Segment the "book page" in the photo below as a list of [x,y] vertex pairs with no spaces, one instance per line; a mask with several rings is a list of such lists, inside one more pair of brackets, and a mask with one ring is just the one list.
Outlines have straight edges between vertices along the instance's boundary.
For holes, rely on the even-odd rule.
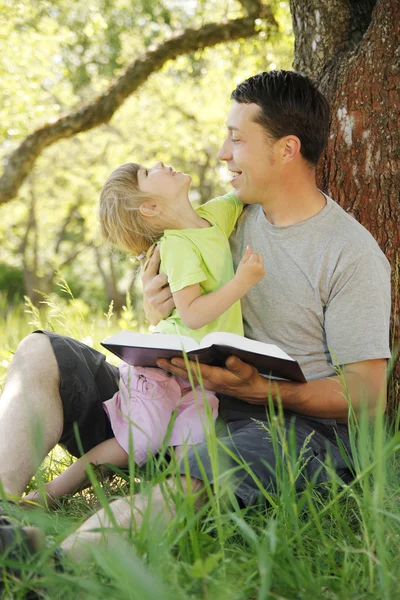
[[200,347],[205,348],[214,344],[222,346],[231,346],[248,351],[277,358],[294,361],[289,355],[277,346],[273,344],[268,344],[240,336],[236,334],[225,332],[214,332],[207,335],[202,339]]
[[133,347],[176,350],[189,352],[198,348],[198,345],[195,340],[187,336],[183,336],[157,333],[153,334],[145,334],[137,333],[127,330],[123,330],[107,339],[103,343],[111,345]]

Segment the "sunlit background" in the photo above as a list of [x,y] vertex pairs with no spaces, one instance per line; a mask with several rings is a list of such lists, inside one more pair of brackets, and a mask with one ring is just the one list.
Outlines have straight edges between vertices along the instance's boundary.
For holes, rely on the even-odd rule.
[[[147,164],[160,160],[192,175],[191,199],[198,204],[228,190],[226,166],[219,165],[216,156],[224,134],[224,123],[229,107],[230,93],[237,83],[256,72],[276,68],[291,68],[293,43],[288,2],[272,2],[272,6],[281,31],[272,35],[266,24],[260,23],[257,37],[223,44],[169,61],[161,71],[153,75],[125,103],[108,124],[56,144],[43,152],[15,199],[0,208],[0,299],[2,306],[19,305],[26,294],[37,305],[43,298],[40,294],[66,296],[57,283],[59,275],[65,278],[82,312],[106,311],[112,299],[116,310],[126,303],[126,292],[131,286],[135,269],[133,264],[118,252],[111,254],[99,237],[96,212],[99,190],[108,173],[118,165],[131,160]],[[50,0],[28,1],[3,0],[0,15],[0,152],[2,161],[34,129],[86,103],[95,100],[132,60],[176,31],[240,15],[243,7],[234,0],[164,0],[114,0]],[[133,308],[140,312],[140,289],[133,287]]]

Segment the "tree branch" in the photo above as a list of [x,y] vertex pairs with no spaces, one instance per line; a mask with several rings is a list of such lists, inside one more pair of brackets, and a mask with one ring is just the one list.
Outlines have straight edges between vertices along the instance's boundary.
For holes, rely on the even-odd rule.
[[239,1],[247,15],[255,17],[260,14],[262,10],[266,8],[265,5],[263,8],[261,1],[259,0],[239,0]]
[[87,131],[108,122],[124,101],[144,83],[152,73],[159,71],[167,61],[202,48],[215,46],[220,43],[253,36],[256,32],[255,19],[264,18],[273,26],[277,25],[271,10],[256,0],[242,0],[242,5],[252,15],[220,23],[207,24],[198,29],[189,28],[164,42],[140,56],[129,65],[118,79],[101,95],[93,102],[77,110],[62,116],[57,120],[46,124],[29,135],[8,158],[0,182],[0,205],[11,200],[16,194],[43,150],[61,139],[69,138],[81,132]]

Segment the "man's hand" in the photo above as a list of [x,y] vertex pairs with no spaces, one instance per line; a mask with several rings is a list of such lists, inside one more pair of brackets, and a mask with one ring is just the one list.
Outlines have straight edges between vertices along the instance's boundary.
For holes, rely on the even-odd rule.
[[144,301],[144,307],[147,318],[152,325],[157,325],[160,320],[164,319],[170,315],[175,305],[168,282],[166,275],[159,273],[160,259],[160,253],[158,245],[153,254],[145,266],[141,275],[141,279],[143,287]]
[[[197,372],[201,372],[203,386],[207,389],[219,393],[233,396],[251,404],[267,405],[270,394],[275,404],[279,399],[284,409],[300,414],[323,418],[335,419],[340,423],[346,423],[348,419],[349,407],[342,376],[333,376],[309,381],[305,383],[269,380],[260,376],[256,368],[231,355],[226,362],[226,369],[207,365],[199,365],[189,360],[189,367],[193,375],[194,381],[198,383]],[[347,365],[343,368],[348,395],[353,409],[357,415],[365,408],[372,418],[379,411],[384,411],[386,404],[386,359],[375,359]],[[183,358],[174,358],[170,361],[161,358],[156,362],[160,368],[186,379],[188,375]]]
[[[238,357],[231,356],[226,361],[226,368],[220,368],[202,364],[198,365],[192,361],[188,362],[195,384],[201,384],[207,389],[212,391],[237,397],[250,403],[261,404],[267,404],[268,398],[269,388],[274,385],[266,379],[260,376],[255,367],[242,361]],[[156,362],[158,366],[168,372],[186,379],[190,378],[183,358],[174,358],[170,361],[165,359],[160,359]]]

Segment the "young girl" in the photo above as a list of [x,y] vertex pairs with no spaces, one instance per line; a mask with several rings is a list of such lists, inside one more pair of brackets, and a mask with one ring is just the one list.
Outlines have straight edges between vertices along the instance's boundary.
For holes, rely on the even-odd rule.
[[[191,181],[190,176],[159,163],[149,169],[134,163],[124,164],[111,173],[102,189],[100,199],[100,218],[102,233],[106,240],[136,256],[145,255],[155,243],[160,243],[160,271],[166,274],[176,307],[170,316],[155,327],[154,333],[187,335],[199,341],[203,336],[213,331],[224,331],[243,335],[243,330],[240,300],[250,288],[264,277],[263,259],[248,247],[235,275],[228,239],[244,206],[232,193],[215,199],[195,209],[191,205],[188,194]],[[205,436],[204,429],[207,423],[205,400],[209,404],[213,419],[217,417],[218,401],[215,395],[198,387],[192,390],[189,382],[174,376],[170,376],[160,369],[131,367],[123,362],[120,368],[120,390],[104,404],[115,437],[107,440],[92,449],[59,476],[45,486],[48,505],[55,497],[76,491],[86,479],[85,468],[86,461],[97,464],[108,463],[123,467],[127,465],[129,449],[133,448],[135,462],[140,465],[159,450],[165,438],[172,413],[176,414],[168,444],[175,447],[203,442]],[[39,494],[33,491],[24,499],[40,501]]]

